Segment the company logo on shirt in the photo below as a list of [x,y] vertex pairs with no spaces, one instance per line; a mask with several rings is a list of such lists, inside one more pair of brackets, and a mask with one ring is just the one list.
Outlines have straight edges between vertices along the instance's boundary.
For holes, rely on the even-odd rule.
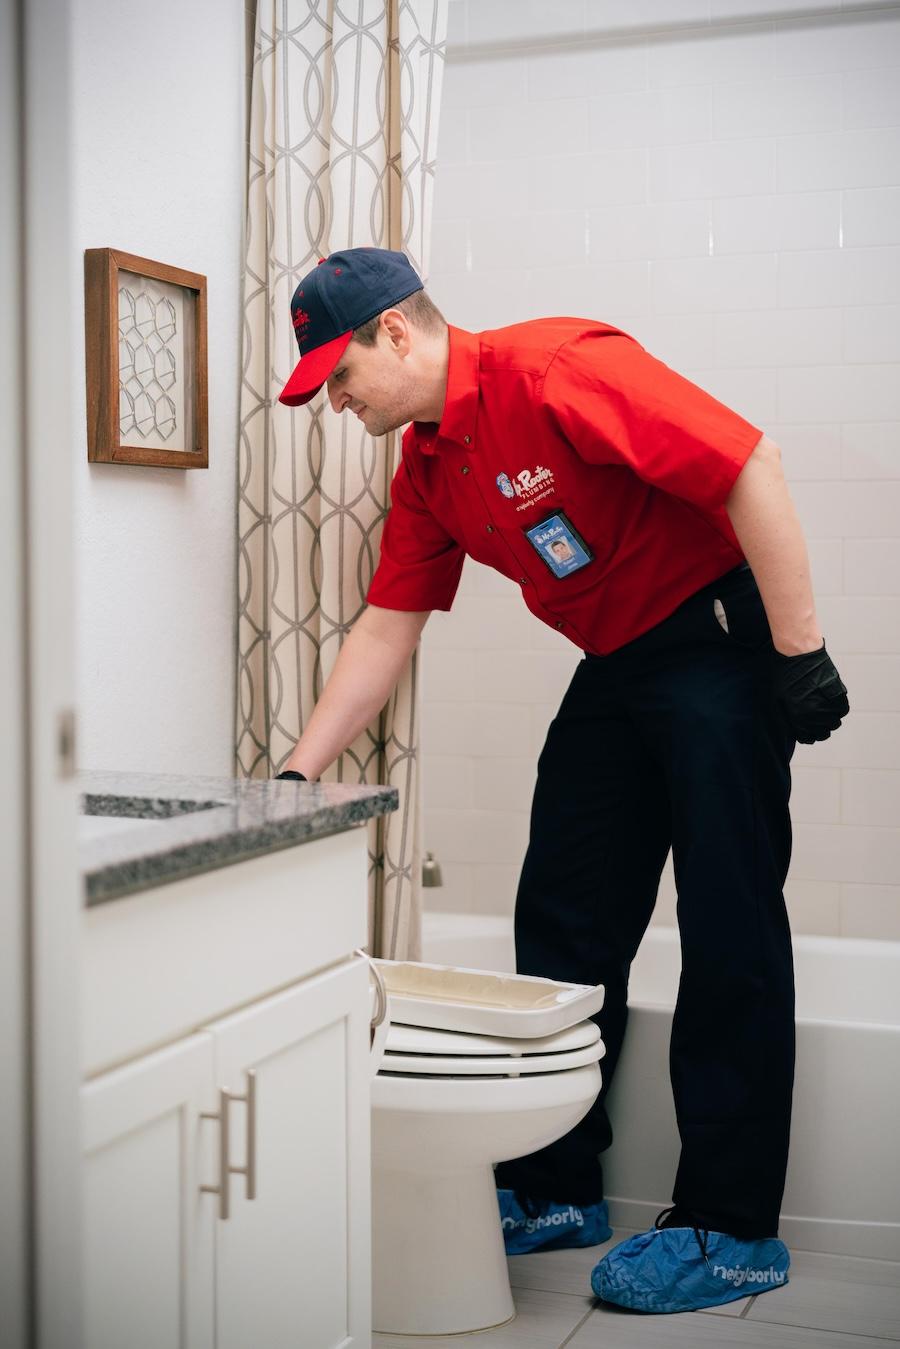
[[533,472],[526,469],[516,474],[513,486],[516,493],[519,497],[532,495],[546,484],[552,484],[554,476],[551,470],[538,465]]
[[498,488],[505,497],[512,499],[518,497],[520,503],[516,507],[517,511],[526,510],[538,501],[555,492],[554,475],[551,470],[538,464],[534,470],[524,469],[514,475],[512,479],[504,473],[499,474],[496,480]]

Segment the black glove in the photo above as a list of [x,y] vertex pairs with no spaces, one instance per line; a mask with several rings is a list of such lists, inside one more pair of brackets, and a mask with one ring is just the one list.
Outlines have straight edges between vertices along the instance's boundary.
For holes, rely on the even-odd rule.
[[293,780],[306,782],[309,780],[302,774],[293,770],[287,770],[276,775],[276,780]]
[[849,711],[847,690],[826,650],[824,640],[822,647],[812,652],[788,656],[773,650],[774,687],[776,695],[798,742],[808,744],[827,739]]

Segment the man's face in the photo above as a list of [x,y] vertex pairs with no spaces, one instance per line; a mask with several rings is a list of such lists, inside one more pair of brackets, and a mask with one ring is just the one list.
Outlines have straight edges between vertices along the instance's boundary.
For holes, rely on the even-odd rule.
[[327,392],[333,409],[339,413],[347,412],[358,417],[370,435],[380,436],[418,418],[419,396],[405,359],[408,348],[380,328],[375,346],[365,346],[352,339],[327,382]]

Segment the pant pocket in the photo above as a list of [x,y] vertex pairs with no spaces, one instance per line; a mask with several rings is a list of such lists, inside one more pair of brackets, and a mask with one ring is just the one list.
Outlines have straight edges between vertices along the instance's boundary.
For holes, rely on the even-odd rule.
[[763,650],[772,645],[771,633],[762,599],[750,569],[728,578],[720,587],[715,588],[706,605],[708,620],[723,641],[751,651]]

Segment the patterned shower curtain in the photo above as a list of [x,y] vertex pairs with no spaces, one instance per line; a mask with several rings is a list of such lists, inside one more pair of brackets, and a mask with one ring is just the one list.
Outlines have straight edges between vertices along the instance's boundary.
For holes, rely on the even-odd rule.
[[[371,245],[403,250],[427,285],[434,166],[449,0],[258,0],[251,97],[238,477],[238,591],[236,762],[238,775],[264,778],[279,770],[306,724],[347,633],[360,613],[377,558],[391,480],[399,458],[399,433],[372,439],[361,424],[334,415],[323,392],[304,407],[288,409],[276,400],[298,356],[290,320],[289,301],[299,278],[337,248]],[[419,690],[417,653],[383,713],[323,775],[323,780],[392,785],[399,789],[400,810],[370,825],[369,949],[390,959],[420,957],[421,804],[418,765]]]

